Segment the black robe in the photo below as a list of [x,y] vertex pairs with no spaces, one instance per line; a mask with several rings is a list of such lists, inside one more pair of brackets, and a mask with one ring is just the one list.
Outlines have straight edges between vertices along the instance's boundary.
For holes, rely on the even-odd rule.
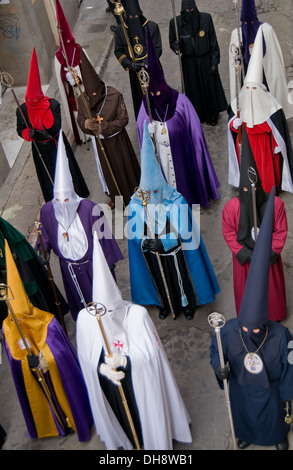
[[[227,109],[227,102],[218,70],[215,70],[212,74],[212,67],[217,66],[220,62],[220,51],[212,18],[210,14],[206,13],[199,13],[199,27],[195,35],[191,34],[181,15],[176,18],[180,43],[181,56],[185,90],[186,95],[191,101],[196,111],[201,122],[213,123],[217,118],[219,113]],[[174,19],[171,18],[169,26],[169,42],[172,50],[176,50],[176,35]]]
[[[142,102],[143,94],[136,72],[129,69],[129,65],[133,60],[131,57],[126,39],[124,33],[122,25],[118,25],[115,36],[115,48],[114,53],[117,59],[125,70],[129,70],[129,75],[133,104],[136,119]],[[147,29],[148,28],[158,57],[160,57],[162,53],[162,44],[159,26],[154,22],[147,19],[143,26],[144,35],[146,42]],[[141,54],[139,55],[134,52],[135,60],[139,63],[147,64],[147,50],[143,50]],[[131,43],[135,42],[131,37]]]
[[[61,111],[59,102],[54,99],[50,99],[50,105],[52,113],[54,117],[54,124],[47,132],[52,136],[51,140],[35,141],[38,149],[38,152],[35,145],[32,142],[32,152],[38,178],[45,202],[47,202],[53,199],[53,185],[51,181],[52,180],[54,182],[58,140],[59,132],[61,129]],[[71,147],[64,133],[63,134],[63,139],[69,163],[70,170],[73,180],[74,187],[77,194],[81,197],[86,198],[90,194],[82,174]],[[23,132],[27,127],[27,126],[22,117],[20,110],[18,108],[16,112],[17,120],[17,132],[20,137],[24,139]],[[27,107],[25,103],[20,106],[29,127],[29,128],[33,128],[27,113]],[[48,173],[50,174],[51,180],[49,179]]]

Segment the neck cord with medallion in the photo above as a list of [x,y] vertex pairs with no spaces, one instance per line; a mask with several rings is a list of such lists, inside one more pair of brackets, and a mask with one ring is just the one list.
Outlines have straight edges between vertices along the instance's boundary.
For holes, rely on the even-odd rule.
[[163,122],[159,115],[157,109],[155,109],[156,114],[159,120],[163,125],[163,130],[162,128],[161,134],[164,135],[167,133],[166,126],[165,128],[167,114],[168,112],[169,104],[168,102],[166,109],[164,117],[164,118]]
[[261,349],[265,342],[267,338],[268,334],[268,327],[267,325],[265,335],[261,343],[257,349],[253,352],[249,352],[245,343],[242,335],[241,328],[239,328],[239,332],[241,340],[247,354],[245,355],[244,362],[245,368],[250,372],[256,374],[261,372],[263,368],[263,364],[262,360],[258,354],[257,353]]

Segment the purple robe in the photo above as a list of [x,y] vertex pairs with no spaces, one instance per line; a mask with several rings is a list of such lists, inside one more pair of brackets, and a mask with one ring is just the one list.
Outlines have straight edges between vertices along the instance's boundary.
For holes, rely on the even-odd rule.
[[[193,106],[188,98],[184,94],[179,93],[175,112],[172,118],[167,120],[166,124],[168,128],[170,143],[176,178],[176,188],[178,192],[182,194],[189,204],[199,204],[203,207],[209,205],[209,199],[219,199],[218,190],[220,184],[214,169],[201,123]],[[142,103],[137,121],[138,136],[141,147],[143,136],[143,132],[144,122],[150,123],[149,117],[145,109],[144,103]]]
[[71,314],[75,321],[78,314],[81,309],[85,307],[78,292],[72,276],[76,276],[76,280],[86,303],[92,302],[92,267],[93,245],[93,227],[97,231],[100,243],[109,267],[113,266],[116,262],[124,258],[110,230],[105,216],[100,206],[84,198],[80,203],[77,211],[86,234],[88,241],[88,249],[84,256],[78,261],[74,261],[64,258],[58,247],[57,232],[58,234],[58,223],[56,219],[53,205],[51,201],[45,204],[41,209],[40,218],[43,241],[47,251],[53,250],[55,254],[59,257],[59,261],[66,295]]
[[[75,350],[55,317],[52,316],[52,319],[48,325],[46,343],[53,355],[60,374],[64,390],[71,410],[79,440],[82,442],[87,441],[91,436],[90,428],[92,423],[92,415],[86,388]],[[22,369],[22,361],[14,359],[3,334],[5,350],[7,355],[16,389],[30,438],[35,439],[39,437],[37,431],[32,412],[28,398],[29,390],[26,390]],[[56,396],[53,389],[49,371],[44,374],[52,396]],[[66,434],[55,419],[56,426],[60,436]],[[58,402],[58,396],[55,405],[61,417],[62,411]]]

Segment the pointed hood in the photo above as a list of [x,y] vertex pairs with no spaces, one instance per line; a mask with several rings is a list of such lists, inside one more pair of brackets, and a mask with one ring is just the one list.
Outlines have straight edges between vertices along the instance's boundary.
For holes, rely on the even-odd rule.
[[[80,54],[81,49],[79,45],[75,41],[75,39],[71,31],[63,10],[59,0],[56,0],[56,10],[57,22],[59,37],[59,42],[60,46],[55,54],[58,60],[63,67],[67,68],[67,60],[69,65],[70,66],[75,67],[79,65],[81,59]],[[62,40],[61,42],[60,33],[62,36]],[[62,49],[64,45],[65,50]],[[63,46],[62,44],[63,40]]]
[[[20,328],[30,347],[36,354],[41,349],[46,341],[47,333],[47,326],[53,318],[53,314],[39,310],[32,305],[25,291],[17,268],[9,247],[7,240],[5,240],[5,251],[7,275],[7,285],[12,290],[8,292],[8,297],[11,297],[10,304],[15,316],[18,320]],[[27,356],[27,351],[22,343],[20,334],[10,312],[8,316],[3,323],[3,329],[6,342],[12,355],[16,359],[21,359]]]
[[52,201],[56,219],[67,232],[76,214],[81,199],[75,192],[71,174],[70,171],[68,159],[63,139],[63,133],[60,129],[59,135],[54,182],[54,197]]
[[240,19],[241,21],[242,38],[244,50],[244,58],[247,65],[250,60],[251,50],[251,46],[253,46],[256,35],[258,31],[259,27],[262,23],[258,19],[254,0],[242,0],[241,15]]
[[[178,95],[178,91],[170,88],[165,79],[164,72],[159,59],[157,56],[150,32],[147,26],[147,51],[148,55],[147,62],[147,71],[149,75],[149,83],[148,92],[153,120],[159,120],[166,121],[174,115],[176,107]],[[147,112],[147,107],[146,98],[144,97],[144,105]],[[159,96],[155,93],[160,92]]]
[[274,217],[275,189],[273,188],[270,194],[269,198],[256,243],[251,262],[246,283],[238,319],[241,326],[246,326],[248,330],[259,329],[263,330],[268,322],[268,299],[269,279],[272,238]]
[[29,119],[31,123],[33,128],[39,130],[43,130],[44,125],[46,129],[50,129],[54,123],[54,118],[50,108],[50,103],[49,98],[45,97],[42,90],[39,70],[37,57],[35,48],[34,47],[31,59],[30,68],[25,98]]
[[[80,66],[85,92],[89,100],[90,110],[103,105],[106,93],[106,88],[105,84],[101,79],[95,70],[93,66],[89,60],[85,52],[82,49],[81,54],[81,61]],[[95,95],[92,94],[95,93]]]
[[[172,203],[177,197],[181,196],[178,192],[167,183],[163,175],[162,171],[155,154],[154,149],[148,130],[148,126],[145,120],[144,126],[143,139],[141,150],[141,173],[140,186],[150,193],[150,197],[147,204],[162,204],[167,205]],[[141,204],[141,200],[135,195],[132,196],[132,201]]]
[[[262,29],[260,27],[256,36],[252,54],[245,78],[244,84],[239,95],[239,103],[242,117],[247,126],[251,128],[255,125],[261,124],[267,121],[281,106],[273,96],[267,90],[267,89],[263,83],[263,36]],[[236,100],[234,100],[232,108],[236,115]]]
[[143,13],[140,7],[139,2],[138,0],[127,0],[124,7],[126,12],[127,16],[132,15],[142,15]]
[[254,181],[256,190],[255,193],[256,197],[257,219],[257,225],[259,228],[264,215],[265,209],[269,195],[263,190],[254,157],[253,155],[245,126],[243,126],[242,150],[241,154],[239,195],[238,197],[240,204],[240,211],[237,238],[238,243],[239,243],[253,249],[255,244],[254,239],[252,236],[252,230],[254,227],[254,223],[252,199],[252,189],[251,182],[249,178],[249,169],[252,168],[257,176]]

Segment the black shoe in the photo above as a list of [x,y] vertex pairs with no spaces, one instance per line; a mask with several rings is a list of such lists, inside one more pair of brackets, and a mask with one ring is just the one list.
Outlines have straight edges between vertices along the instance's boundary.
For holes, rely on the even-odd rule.
[[288,450],[289,448],[288,438],[285,438],[287,439],[283,442],[276,445],[276,449],[279,450]]
[[106,13],[110,13],[111,12],[111,8],[109,7],[106,8]]
[[194,316],[194,313],[196,313],[192,310],[186,309],[185,311],[184,309],[184,314],[186,319],[188,320],[192,320]]
[[239,439],[237,443],[237,445],[239,449],[244,449],[248,447],[251,444]]
[[170,312],[162,308],[161,307],[159,314],[159,318],[163,320],[167,318],[167,317],[170,313]]

